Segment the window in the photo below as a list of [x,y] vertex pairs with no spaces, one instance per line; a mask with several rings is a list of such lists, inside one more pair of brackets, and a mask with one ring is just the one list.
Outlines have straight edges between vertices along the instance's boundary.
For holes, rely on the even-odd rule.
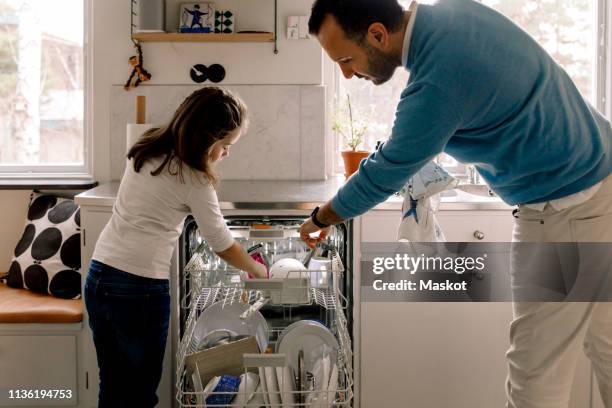
[[0,0],[0,176],[16,176],[58,173],[83,175],[87,173],[86,142],[84,121],[85,113],[84,0]]
[[[536,39],[570,75],[586,99],[603,111],[604,110],[605,68],[605,42],[597,39],[603,38],[605,25],[605,1],[589,0],[482,0],[482,3],[494,8],[511,19]],[[355,80],[346,80],[336,66],[334,75],[336,94],[334,109],[339,109],[349,93],[355,114],[369,123],[364,139],[364,147],[369,150],[373,150],[378,140],[384,140],[390,135],[395,115],[395,108],[408,79],[408,73],[400,67],[391,81],[381,86],[377,87],[366,81]],[[465,167],[443,153],[438,160],[452,172],[457,173],[465,172]],[[341,160],[337,159],[334,164],[334,169],[338,172],[343,172]],[[406,9],[410,3],[410,0],[399,0]],[[336,141],[335,151],[346,148]],[[432,3],[422,0],[418,3]]]

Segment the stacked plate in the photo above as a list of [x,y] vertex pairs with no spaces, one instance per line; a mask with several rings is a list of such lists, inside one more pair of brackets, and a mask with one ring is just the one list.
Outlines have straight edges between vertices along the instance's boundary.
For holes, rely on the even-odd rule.
[[262,314],[258,311],[253,313],[246,319],[242,320],[239,316],[248,309],[250,305],[244,305],[240,303],[226,304],[222,302],[218,302],[203,311],[196,323],[190,348],[191,353],[204,349],[211,344],[211,337],[216,337],[217,333],[221,336],[225,333],[229,333],[231,337],[243,335],[252,336],[256,338],[260,351],[264,352],[268,345],[268,326],[266,321]]
[[317,360],[323,357],[323,352],[327,351],[331,361],[336,361],[339,345],[334,335],[329,329],[319,322],[310,320],[303,320],[292,324],[283,330],[278,339],[276,345],[276,353],[285,354],[289,365],[295,372],[298,372],[298,354],[301,349],[304,353],[305,359],[305,366],[307,371],[312,371]]

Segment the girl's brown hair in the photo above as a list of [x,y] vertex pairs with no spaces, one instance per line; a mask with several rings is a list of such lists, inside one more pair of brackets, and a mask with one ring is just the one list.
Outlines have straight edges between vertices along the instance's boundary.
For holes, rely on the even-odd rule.
[[129,151],[127,157],[133,160],[134,170],[138,173],[147,160],[163,156],[162,164],[150,173],[154,176],[158,175],[167,167],[170,174],[179,176],[183,181],[183,164],[201,172],[211,183],[215,184],[218,179],[210,167],[208,159],[210,149],[215,142],[224,138],[231,132],[246,126],[247,118],[247,108],[240,98],[229,91],[218,87],[205,87],[194,92],[186,98],[176,111],[172,119],[164,126],[148,130],[134,145]]

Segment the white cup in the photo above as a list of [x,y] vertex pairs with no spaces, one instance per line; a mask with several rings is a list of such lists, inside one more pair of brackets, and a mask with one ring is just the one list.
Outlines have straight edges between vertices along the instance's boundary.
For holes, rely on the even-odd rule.
[[325,289],[329,287],[328,276],[331,277],[332,265],[330,259],[323,257],[313,257],[310,261],[308,265],[308,270],[310,271],[310,275],[311,287]]

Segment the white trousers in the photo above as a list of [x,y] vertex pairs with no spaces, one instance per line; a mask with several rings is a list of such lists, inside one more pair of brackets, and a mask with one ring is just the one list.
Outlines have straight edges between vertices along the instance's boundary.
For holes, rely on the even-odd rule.
[[[589,271],[604,267],[607,271],[612,263],[611,250],[583,260],[580,245],[587,243],[612,243],[612,176],[609,176],[595,195],[585,203],[558,212],[549,205],[541,212],[521,206],[515,221],[513,243],[536,242],[542,243],[551,242],[578,243],[569,245],[576,247],[573,259],[579,259],[580,266],[568,271],[567,251],[526,251],[513,251],[511,270],[513,282],[513,290],[524,283],[522,274],[541,267],[543,287],[551,289],[551,297],[537,301],[520,301],[516,297],[513,306],[514,318],[510,328],[510,348],[507,353],[509,369],[506,386],[507,396],[507,408],[567,408],[578,355],[582,348],[592,363],[606,408],[612,408],[612,302],[593,302],[580,298],[571,302],[574,289],[582,285],[593,287],[593,278]],[[554,301],[560,292],[554,284],[567,285],[567,296]],[[558,273],[557,280],[550,284],[550,274]],[[595,287],[606,287],[604,282],[596,282]],[[602,248],[612,248],[612,245],[598,245]]]

